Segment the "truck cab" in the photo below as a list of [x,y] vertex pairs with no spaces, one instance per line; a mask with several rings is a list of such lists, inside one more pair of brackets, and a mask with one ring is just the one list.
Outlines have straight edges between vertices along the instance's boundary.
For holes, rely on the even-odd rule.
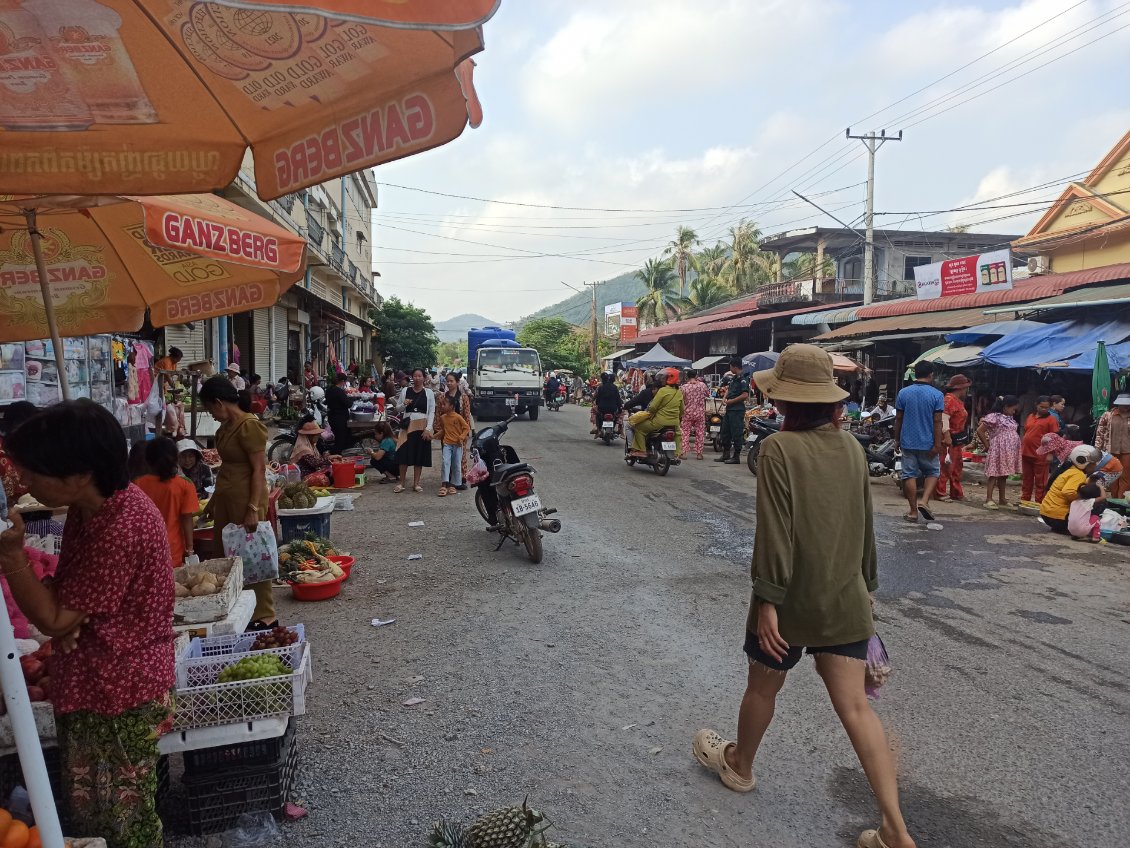
[[473,413],[477,416],[503,418],[513,414],[529,413],[530,420],[537,420],[543,400],[543,372],[539,354],[535,349],[522,347],[510,340],[502,346],[492,346],[489,342],[478,348],[471,381]]

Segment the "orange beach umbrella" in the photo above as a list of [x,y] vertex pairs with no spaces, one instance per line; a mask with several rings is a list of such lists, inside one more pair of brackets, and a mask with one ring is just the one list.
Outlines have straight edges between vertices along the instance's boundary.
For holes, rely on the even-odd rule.
[[57,359],[62,355],[61,337],[140,329],[147,309],[155,328],[269,306],[302,276],[305,265],[305,239],[218,196],[208,194],[147,197],[103,196],[0,197],[0,342],[52,337]]
[[222,3],[197,0],[1,0],[0,5],[0,163],[4,191],[26,194],[150,195],[218,190],[234,180],[249,146],[254,158],[256,190],[266,200],[345,174],[442,145],[460,135],[467,123],[477,126],[483,116],[473,89],[471,56],[483,50],[481,23],[493,14],[497,3],[484,0],[327,0],[323,2]]

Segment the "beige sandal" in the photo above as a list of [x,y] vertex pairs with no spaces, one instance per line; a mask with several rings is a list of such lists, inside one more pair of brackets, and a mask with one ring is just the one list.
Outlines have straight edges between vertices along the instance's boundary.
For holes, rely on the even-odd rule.
[[716,772],[724,785],[733,791],[743,793],[752,791],[756,785],[756,777],[745,778],[736,773],[726,762],[724,754],[735,742],[725,740],[713,730],[703,729],[695,734],[692,744],[692,752],[700,764],[709,769]]
[[870,829],[862,832],[857,840],[857,848],[888,848],[887,844],[882,840],[878,830]]

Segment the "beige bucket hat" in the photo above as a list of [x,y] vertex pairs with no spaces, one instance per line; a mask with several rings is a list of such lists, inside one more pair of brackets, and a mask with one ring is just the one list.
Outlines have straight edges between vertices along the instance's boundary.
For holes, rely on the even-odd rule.
[[806,403],[836,403],[848,398],[848,393],[835,384],[832,358],[826,351],[813,345],[803,344],[793,344],[783,351],[772,369],[754,373],[753,379],[758,389],[775,401]]

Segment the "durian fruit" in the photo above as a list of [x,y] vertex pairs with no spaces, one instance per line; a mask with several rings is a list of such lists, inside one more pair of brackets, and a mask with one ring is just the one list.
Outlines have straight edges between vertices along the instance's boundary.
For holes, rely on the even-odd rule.
[[528,807],[525,800],[521,807],[500,808],[477,819],[467,831],[472,835],[474,848],[526,848],[536,826],[544,820],[544,815]]
[[434,825],[428,844],[428,848],[474,848],[474,843],[468,832],[458,824],[442,819]]

